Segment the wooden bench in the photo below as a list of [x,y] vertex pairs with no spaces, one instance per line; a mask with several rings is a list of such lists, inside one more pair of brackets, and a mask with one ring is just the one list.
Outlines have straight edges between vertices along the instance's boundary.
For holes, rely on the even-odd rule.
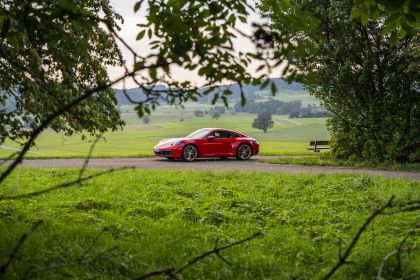
[[310,147],[307,148],[307,150],[310,150],[316,152],[320,152],[322,150],[326,150],[330,149],[329,145],[329,141],[321,140],[314,140],[310,141]]

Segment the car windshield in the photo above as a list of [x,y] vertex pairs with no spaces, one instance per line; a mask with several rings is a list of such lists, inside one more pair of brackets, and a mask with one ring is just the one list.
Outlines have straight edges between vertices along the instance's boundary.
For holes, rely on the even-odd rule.
[[212,129],[200,129],[196,131],[195,131],[189,135],[185,137],[187,138],[200,139],[205,137],[211,130]]

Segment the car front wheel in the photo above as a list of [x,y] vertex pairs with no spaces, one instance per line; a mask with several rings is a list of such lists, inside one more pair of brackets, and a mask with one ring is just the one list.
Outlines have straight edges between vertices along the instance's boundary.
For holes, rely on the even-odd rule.
[[247,144],[241,144],[238,148],[236,158],[240,160],[247,160],[251,157],[252,153],[251,147]]
[[198,156],[198,148],[193,145],[187,145],[183,148],[183,152],[182,155],[184,160],[186,161],[190,161],[190,162],[195,160]]

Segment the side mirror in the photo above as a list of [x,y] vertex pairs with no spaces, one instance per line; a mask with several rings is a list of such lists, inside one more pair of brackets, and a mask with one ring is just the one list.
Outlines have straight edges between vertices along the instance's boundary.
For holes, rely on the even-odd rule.
[[208,141],[213,141],[216,137],[212,135],[211,135],[207,137]]

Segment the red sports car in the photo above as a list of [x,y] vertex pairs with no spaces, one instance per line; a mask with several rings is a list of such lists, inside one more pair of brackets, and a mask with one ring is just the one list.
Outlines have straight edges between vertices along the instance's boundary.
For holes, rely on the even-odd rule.
[[259,143],[254,139],[243,134],[231,130],[216,128],[204,128],[198,130],[183,138],[162,139],[154,148],[154,153],[156,156],[165,157],[169,159],[182,159],[188,161],[193,161],[198,158],[213,157],[222,157],[220,158],[235,157],[241,160],[247,160],[253,155],[259,154]]

